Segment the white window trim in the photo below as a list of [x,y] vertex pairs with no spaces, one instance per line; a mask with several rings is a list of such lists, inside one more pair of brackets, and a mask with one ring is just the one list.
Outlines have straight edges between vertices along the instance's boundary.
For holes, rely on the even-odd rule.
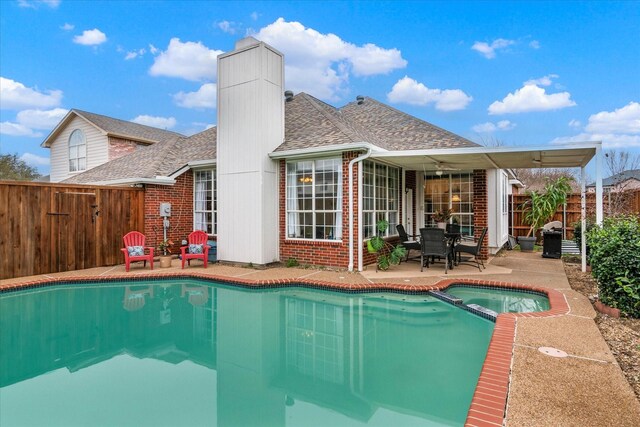
[[[192,229],[196,231],[196,174],[199,172],[204,172],[211,171],[212,175],[212,207],[211,211],[212,215],[212,227],[213,233],[211,234],[207,233],[208,236],[217,236],[217,224],[216,219],[217,215],[217,209],[214,208],[217,204],[217,184],[216,167],[211,168],[202,168],[193,170],[193,183],[192,187],[193,195],[193,203],[192,207],[193,211],[192,222]],[[197,211],[200,212],[210,212],[207,210],[203,211]]]
[[[67,169],[69,174],[72,175],[78,174],[84,172],[88,169],[88,146],[86,136],[83,130],[79,128],[77,128],[70,132],[67,142]],[[84,146],[84,157],[76,157],[72,159],[70,155],[71,145],[71,137],[78,131],[82,136],[83,144],[75,146],[78,147]],[[78,169],[74,171],[71,170],[70,160],[76,160],[79,168],[79,159],[84,158],[85,162],[85,169]]]
[[315,217],[316,213],[323,213],[332,212],[339,213],[341,217],[341,223],[344,219],[344,211],[342,208],[344,196],[342,189],[343,187],[343,179],[342,166],[338,178],[338,190],[341,197],[337,197],[336,205],[341,208],[331,211],[317,211],[315,208],[315,186],[312,186],[313,202],[313,209],[310,211],[289,211],[287,204],[288,165],[291,163],[298,163],[310,160],[312,164],[314,178],[316,173],[315,166],[315,162],[321,160],[329,160],[333,159],[338,160],[341,166],[343,161],[341,156],[324,157],[303,159],[294,159],[285,161],[285,174],[284,172],[285,188],[284,200],[285,208],[285,241],[294,242],[323,242],[341,244],[345,233],[343,228],[340,239],[319,239],[314,237],[310,238],[292,237],[288,237],[289,223],[289,212],[308,212],[312,213],[314,231],[315,229]]

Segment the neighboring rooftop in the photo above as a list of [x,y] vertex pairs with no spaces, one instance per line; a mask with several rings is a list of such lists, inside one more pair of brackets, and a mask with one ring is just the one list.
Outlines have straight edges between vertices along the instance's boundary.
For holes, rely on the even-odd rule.
[[75,115],[82,118],[96,127],[107,135],[112,136],[116,136],[121,138],[134,140],[150,144],[163,141],[177,137],[184,137],[184,135],[175,132],[136,123],[76,109],[72,109],[67,114],[51,133],[47,137],[40,146],[49,147],[54,138],[67,122],[69,122]]
[[[634,170],[630,170],[619,173],[611,176],[602,180],[603,187],[612,187],[630,179],[634,179],[640,181],[640,169],[636,169]],[[587,187],[595,187],[595,181],[594,183],[590,183]]]

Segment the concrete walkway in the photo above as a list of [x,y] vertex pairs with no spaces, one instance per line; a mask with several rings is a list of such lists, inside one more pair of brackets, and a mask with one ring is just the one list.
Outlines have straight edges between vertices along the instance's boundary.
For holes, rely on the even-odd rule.
[[[289,268],[273,268],[262,270],[217,264],[211,264],[205,271],[199,261],[193,261],[189,272],[249,280],[308,279],[348,284],[393,283],[408,285],[431,285],[443,279],[467,278],[501,281],[539,286],[556,290],[564,294],[571,311],[566,315],[542,318],[517,318],[511,377],[505,424],[509,426],[640,426],[640,405],[593,320],[596,314],[587,298],[571,289],[565,274],[562,260],[542,259],[540,254],[529,254],[512,251],[501,257],[492,258],[482,272],[472,265],[459,266],[445,275],[443,263],[438,263],[421,273],[419,263],[409,262],[393,267],[386,272],[376,272],[374,266],[361,273],[315,269]],[[180,271],[180,261],[174,260],[171,268],[160,269],[157,263],[154,272],[136,265],[126,274],[123,265],[0,281],[0,287],[51,277],[60,277],[134,275],[154,275]],[[552,347],[566,352],[569,357],[557,358],[539,352],[538,347]]]

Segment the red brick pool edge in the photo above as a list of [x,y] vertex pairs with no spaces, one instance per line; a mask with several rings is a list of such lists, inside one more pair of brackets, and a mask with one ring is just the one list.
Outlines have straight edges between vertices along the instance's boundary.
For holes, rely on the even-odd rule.
[[545,312],[522,313],[503,313],[498,315],[487,353],[467,416],[465,426],[485,427],[490,426],[502,426],[505,419],[510,380],[517,319],[533,317],[553,317],[568,314],[570,310],[564,295],[560,292],[552,289],[508,282],[458,278],[442,280],[432,285],[411,285],[391,283],[346,284],[300,278],[265,280],[252,280],[235,277],[188,272],[172,272],[168,273],[132,276],[128,274],[108,276],[85,276],[46,278],[11,284],[0,284],[0,293],[26,289],[64,284],[103,281],[140,281],[152,279],[175,278],[181,277],[202,279],[210,281],[218,281],[250,287],[261,288],[301,284],[320,288],[354,292],[363,291],[387,291],[419,293],[435,290],[443,290],[454,284],[462,284],[486,286],[533,291],[547,295],[551,308]]

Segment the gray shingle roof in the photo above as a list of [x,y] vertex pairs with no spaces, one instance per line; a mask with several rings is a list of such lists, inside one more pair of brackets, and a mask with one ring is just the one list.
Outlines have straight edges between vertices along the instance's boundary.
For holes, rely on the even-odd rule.
[[75,109],[72,109],[72,111],[89,121],[101,129],[111,134],[115,134],[139,140],[154,142],[158,142],[179,136],[185,136],[178,133],[119,119]]
[[139,147],[135,152],[108,162],[65,180],[66,183],[89,183],[114,180],[136,178],[154,178],[158,176],[168,176],[192,161],[216,159],[216,128],[214,127],[189,137],[176,137],[147,146]]
[[[602,180],[603,187],[609,187],[614,186],[623,182],[629,179],[635,179],[640,181],[640,169],[633,170],[627,170],[609,177]],[[589,187],[595,187],[595,182],[594,182],[586,186]]]
[[354,102],[337,109],[305,93],[299,93],[290,101],[285,103],[285,141],[274,151],[283,151],[344,144],[356,142],[368,142],[388,150],[412,150],[436,148],[449,148],[479,146],[478,144],[379,102],[371,98],[365,98],[362,104]]

